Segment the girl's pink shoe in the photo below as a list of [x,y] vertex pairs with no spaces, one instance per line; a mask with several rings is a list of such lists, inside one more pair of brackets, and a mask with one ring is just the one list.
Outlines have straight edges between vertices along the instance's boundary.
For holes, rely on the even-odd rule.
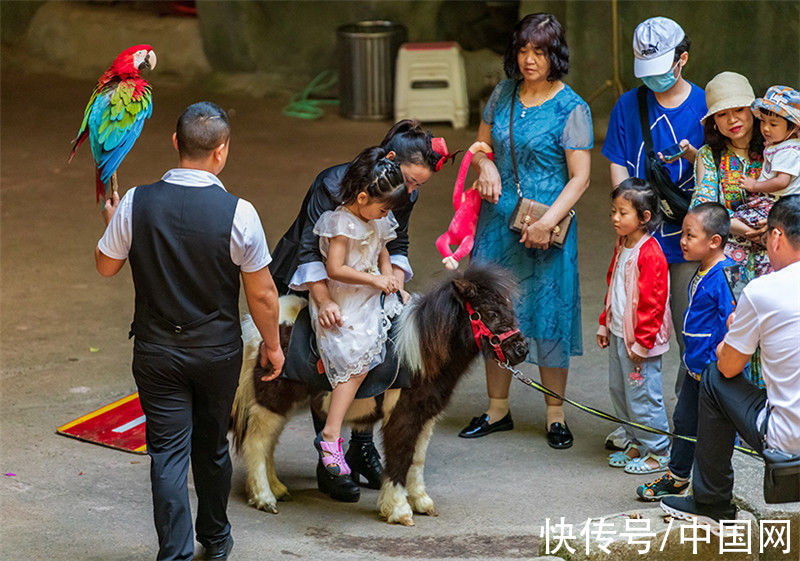
[[341,445],[344,440],[340,437],[336,443],[324,441],[320,432],[314,440],[314,446],[317,450],[321,461],[326,470],[333,475],[338,476],[345,475],[349,475],[351,471],[344,457]]

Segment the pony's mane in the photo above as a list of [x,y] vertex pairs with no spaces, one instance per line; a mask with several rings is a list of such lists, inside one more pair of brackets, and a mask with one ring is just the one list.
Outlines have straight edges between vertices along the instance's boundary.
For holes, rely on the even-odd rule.
[[397,342],[400,357],[415,375],[429,376],[435,374],[450,358],[451,347],[466,323],[464,299],[473,299],[476,295],[494,293],[508,299],[514,294],[516,285],[512,277],[504,270],[498,267],[482,266],[471,266],[463,272],[456,272],[440,282],[426,294],[416,297],[405,308],[401,317],[401,327]]

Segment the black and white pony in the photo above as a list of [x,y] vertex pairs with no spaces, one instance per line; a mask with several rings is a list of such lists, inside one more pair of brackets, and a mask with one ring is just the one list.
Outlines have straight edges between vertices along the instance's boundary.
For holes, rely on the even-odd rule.
[[[391,389],[373,398],[354,400],[344,422],[360,430],[369,429],[382,419],[385,462],[384,479],[378,501],[379,514],[389,523],[413,525],[413,512],[436,515],[436,507],[426,491],[423,475],[426,452],[436,419],[448,404],[456,384],[479,353],[494,354],[512,364],[519,364],[527,354],[527,343],[518,330],[512,303],[513,279],[500,268],[472,266],[441,281],[425,295],[415,298],[405,308],[399,319],[401,323],[397,344],[400,358],[412,372],[411,388]],[[249,503],[259,509],[277,513],[276,501],[288,497],[288,491],[275,474],[274,451],[280,435],[292,413],[310,399],[312,408],[324,419],[330,399],[329,391],[312,395],[305,384],[282,378],[263,383],[260,378],[272,368],[262,369],[258,361],[259,335],[251,319],[246,318],[242,325],[245,350],[239,386],[233,406],[232,420],[235,447],[243,454],[247,471],[246,486]],[[281,298],[282,342],[286,349],[292,320],[306,302],[298,297]]]

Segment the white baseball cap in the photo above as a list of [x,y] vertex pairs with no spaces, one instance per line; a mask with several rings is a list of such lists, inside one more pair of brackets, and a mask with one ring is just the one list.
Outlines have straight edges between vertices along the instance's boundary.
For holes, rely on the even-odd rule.
[[673,66],[675,47],[682,41],[685,36],[683,29],[674,21],[665,17],[653,17],[639,24],[635,30],[633,39],[634,63],[634,74],[636,78],[659,75],[665,73]]

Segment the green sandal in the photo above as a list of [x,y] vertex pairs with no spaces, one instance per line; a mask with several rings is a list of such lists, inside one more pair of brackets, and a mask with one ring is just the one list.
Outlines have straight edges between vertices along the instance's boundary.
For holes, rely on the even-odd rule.
[[[644,456],[633,459],[624,466],[624,470],[626,473],[638,475],[656,473],[666,470],[670,459],[669,455],[657,455],[650,452]],[[656,466],[652,466],[647,463],[648,458],[649,459],[655,460],[657,464]]]
[[639,457],[634,458],[630,457],[628,453],[631,449],[640,450],[636,444],[629,444],[624,451],[618,451],[613,453],[608,456],[609,460],[608,464],[612,467],[620,467],[624,468],[630,461]]

